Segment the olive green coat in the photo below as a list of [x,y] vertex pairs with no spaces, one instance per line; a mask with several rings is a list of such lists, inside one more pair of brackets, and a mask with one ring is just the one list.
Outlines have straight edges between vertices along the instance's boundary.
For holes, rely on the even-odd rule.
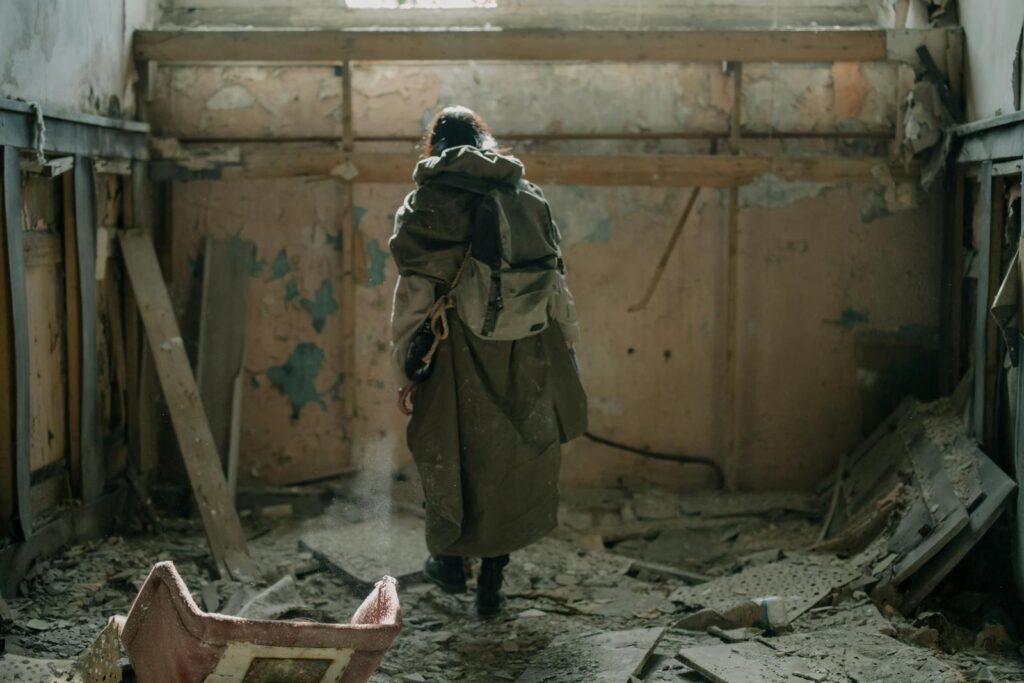
[[[586,429],[586,399],[566,340],[575,340],[575,319],[557,319],[541,333],[511,341],[493,341],[476,336],[451,308],[448,314],[451,334],[439,347],[429,379],[419,388],[407,438],[424,486],[427,545],[432,554],[490,557],[512,552],[544,536],[556,526],[561,443],[580,435]],[[396,214],[395,233],[389,245],[401,275],[393,318],[393,350],[399,382],[405,380],[400,367],[409,341],[423,320],[423,313],[433,299],[432,284],[450,283],[456,274],[471,238],[473,205],[478,195],[464,189],[428,184],[437,173],[457,173],[488,182],[513,184],[522,189],[524,204],[544,211],[551,229],[550,215],[539,189],[521,179],[523,168],[516,159],[467,147],[448,150],[441,156],[421,161],[415,176],[418,186]],[[554,306],[555,310],[572,310],[570,306]]]

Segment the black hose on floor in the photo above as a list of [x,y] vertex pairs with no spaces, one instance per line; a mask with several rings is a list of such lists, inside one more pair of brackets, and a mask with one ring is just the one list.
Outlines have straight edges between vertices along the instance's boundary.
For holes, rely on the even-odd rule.
[[596,443],[653,459],[675,462],[682,464],[692,464],[704,466],[713,470],[716,476],[718,489],[724,488],[725,482],[724,472],[719,464],[713,460],[703,456],[671,454],[657,452],[617,442],[587,432],[583,435],[591,441]]

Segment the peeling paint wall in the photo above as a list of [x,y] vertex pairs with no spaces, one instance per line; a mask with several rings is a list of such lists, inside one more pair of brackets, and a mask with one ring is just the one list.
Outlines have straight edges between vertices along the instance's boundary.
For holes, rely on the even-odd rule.
[[0,5],[0,96],[38,102],[44,108],[118,116],[131,112],[133,108],[130,50],[131,35],[135,29],[149,26],[156,20],[158,0],[4,0]]
[[1017,111],[1020,106],[1021,69],[1020,62],[1022,55],[1021,39],[1024,26],[1024,4],[1018,0],[960,0],[958,7],[961,21],[965,34],[965,71],[967,114],[969,120],[977,120]]
[[[904,328],[933,333],[938,323],[939,245],[935,197],[908,197],[880,184],[777,183],[768,179],[741,189],[739,254],[739,461],[743,488],[808,487],[832,468],[839,454],[857,442],[869,417],[879,410],[871,373],[861,372],[858,353],[864,333],[897,334]],[[243,479],[262,482],[298,481],[372,459],[400,465],[408,460],[388,362],[389,312],[396,273],[386,248],[395,212],[409,185],[356,184],[357,270],[357,377],[341,377],[341,246],[336,189],[331,180],[270,180],[179,182],[173,188],[174,292],[184,318],[197,315],[199,270],[190,265],[205,234],[239,235],[258,244],[252,283],[242,454]],[[725,265],[728,191],[705,189],[646,311],[626,312],[642,296],[690,188],[607,188],[552,186],[545,188],[560,228],[584,335],[580,357],[596,433],[656,450],[721,456],[723,352],[725,341]],[[611,132],[726,130],[731,102],[731,84],[718,65],[624,64],[355,64],[353,89],[356,135],[416,137],[437,106],[462,101],[480,110],[497,132]],[[166,66],[159,69],[151,120],[159,135],[189,139],[340,136],[340,82],[327,67]],[[751,65],[743,70],[745,127],[762,133],[835,129],[880,135],[879,140],[766,140],[749,143],[760,154],[885,154],[895,119],[898,66],[869,64]],[[688,487],[711,485],[703,470],[645,460],[580,441],[566,451],[564,478],[574,484],[610,484],[622,479],[646,478]],[[601,153],[707,152],[706,140],[519,143],[515,149]],[[360,418],[346,430],[340,388],[355,380]],[[410,143],[358,142],[361,149],[411,150]]]

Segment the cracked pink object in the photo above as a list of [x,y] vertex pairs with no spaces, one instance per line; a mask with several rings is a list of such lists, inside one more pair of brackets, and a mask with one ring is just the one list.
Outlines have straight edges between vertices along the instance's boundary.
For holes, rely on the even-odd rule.
[[160,562],[153,567],[126,617],[113,617],[139,683],[254,683],[270,680],[288,680],[297,683],[364,683],[377,668],[402,627],[396,579],[386,576],[381,579],[356,611],[349,624],[330,624],[300,621],[257,620],[203,612],[197,606],[172,562]]

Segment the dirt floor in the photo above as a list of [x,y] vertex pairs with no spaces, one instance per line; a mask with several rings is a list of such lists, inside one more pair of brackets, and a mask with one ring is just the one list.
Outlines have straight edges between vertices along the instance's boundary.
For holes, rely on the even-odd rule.
[[[913,617],[903,617],[859,578],[857,559],[804,554],[820,532],[818,501],[804,494],[678,496],[660,490],[566,492],[558,530],[548,539],[513,555],[506,582],[508,602],[503,615],[482,622],[475,614],[472,595],[445,595],[410,574],[399,582],[404,628],[372,682],[456,681],[806,681],[1024,681],[1024,664],[1015,623],[999,597],[944,588]],[[200,527],[193,521],[164,519],[159,531],[143,529],[73,548],[35,566],[9,603],[14,619],[3,624],[2,637],[6,654],[62,660],[74,658],[88,646],[113,614],[125,614],[153,562],[172,559],[199,603],[208,611],[236,613],[258,592],[251,587],[215,578]],[[253,555],[272,581],[284,576],[288,590],[278,603],[255,605],[264,617],[345,622],[368,592],[367,586],[337,567],[309,536],[386,515],[399,516],[415,528],[418,517],[363,502],[340,487],[318,489],[313,506],[307,493],[286,492],[243,515]],[[792,619],[780,619],[766,630],[763,611],[743,609],[759,590],[775,589]],[[753,668],[749,672],[713,668],[725,644],[729,661]],[[871,666],[848,659],[835,663],[835,652],[859,652]],[[357,559],[358,551],[344,552],[344,561]],[[398,502],[397,510],[416,509],[414,504]]]

